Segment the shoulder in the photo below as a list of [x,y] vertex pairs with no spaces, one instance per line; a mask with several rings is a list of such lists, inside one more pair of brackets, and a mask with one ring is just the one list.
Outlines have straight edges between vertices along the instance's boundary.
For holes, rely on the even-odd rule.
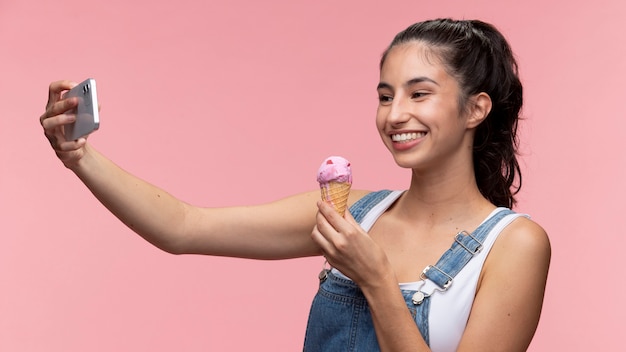
[[544,229],[538,224],[532,220],[526,217],[518,217],[502,230],[486,260],[482,276],[493,274],[497,276],[503,275],[507,276],[512,275],[516,275],[523,271],[528,273],[532,272],[537,276],[546,278],[551,256],[551,246],[548,235]]
[[513,251],[529,255],[545,256],[549,257],[551,253],[551,247],[548,235],[544,229],[538,224],[532,220],[526,217],[518,217],[502,231],[494,247],[497,250],[503,250],[507,252]]

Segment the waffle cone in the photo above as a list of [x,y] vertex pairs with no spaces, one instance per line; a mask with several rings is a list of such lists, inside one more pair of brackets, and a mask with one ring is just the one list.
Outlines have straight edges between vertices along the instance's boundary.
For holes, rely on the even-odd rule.
[[331,182],[320,185],[321,193],[322,200],[330,203],[341,216],[344,216],[347,207],[348,199],[351,187],[351,184],[346,182],[332,182]]

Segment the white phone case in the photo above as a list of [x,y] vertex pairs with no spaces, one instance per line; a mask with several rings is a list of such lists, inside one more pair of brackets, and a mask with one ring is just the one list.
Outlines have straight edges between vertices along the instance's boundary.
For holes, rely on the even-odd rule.
[[65,96],[66,98],[73,97],[78,97],[79,100],[77,108],[73,111],[76,115],[76,120],[74,123],[63,126],[66,140],[75,140],[91,133],[99,128],[99,116],[96,83],[95,79],[89,78],[79,84],[67,92]]

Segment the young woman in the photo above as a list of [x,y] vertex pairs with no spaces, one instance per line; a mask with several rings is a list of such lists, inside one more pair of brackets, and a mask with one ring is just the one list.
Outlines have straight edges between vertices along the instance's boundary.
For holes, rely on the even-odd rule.
[[46,135],[63,165],[72,170],[111,212],[147,241],[168,252],[269,259],[323,255],[333,269],[320,273],[320,288],[311,308],[304,349],[310,351],[524,351],[528,347],[539,321],[550,258],[550,245],[545,231],[526,216],[510,211],[521,177],[516,157],[516,128],[522,101],[522,87],[517,74],[517,65],[506,39],[492,26],[483,22],[442,19],[416,23],[397,35],[383,55],[380,65],[379,102],[376,124],[382,140],[400,167],[413,169],[408,190],[371,192],[355,190],[350,193],[351,212],[342,218],[329,205],[319,201],[319,191],[304,193],[263,205],[219,208],[203,208],[189,205],[117,167],[83,139],[68,141],[63,138],[63,126],[72,122],[73,116],[63,114],[77,105],[76,99],[62,99],[62,93],[76,85],[68,80],[51,83],[47,109],[40,119]]

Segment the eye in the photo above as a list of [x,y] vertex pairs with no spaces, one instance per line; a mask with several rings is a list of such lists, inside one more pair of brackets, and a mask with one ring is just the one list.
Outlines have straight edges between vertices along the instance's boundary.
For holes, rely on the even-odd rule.
[[422,98],[428,94],[427,92],[421,91],[417,91],[411,94],[411,99],[418,99]]
[[378,98],[381,105],[389,105],[393,101],[393,97],[389,95],[381,94],[380,93]]

